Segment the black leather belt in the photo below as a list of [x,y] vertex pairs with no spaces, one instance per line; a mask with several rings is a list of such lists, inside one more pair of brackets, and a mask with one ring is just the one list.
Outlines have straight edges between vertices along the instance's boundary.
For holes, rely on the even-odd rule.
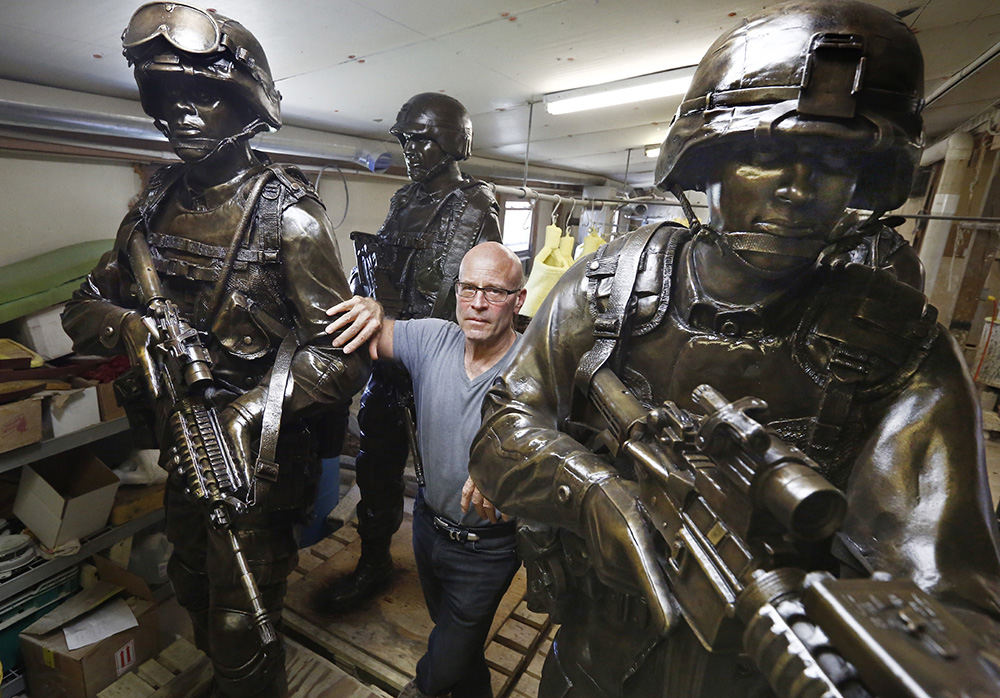
[[514,535],[517,526],[513,520],[491,525],[471,527],[461,526],[439,515],[432,515],[432,523],[435,529],[450,539],[459,542],[475,541],[487,538],[493,538]]

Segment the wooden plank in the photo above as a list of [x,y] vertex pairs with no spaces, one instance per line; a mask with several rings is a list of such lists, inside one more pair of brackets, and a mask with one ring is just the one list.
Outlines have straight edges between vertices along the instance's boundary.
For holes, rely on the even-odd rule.
[[363,684],[336,665],[286,637],[285,641],[286,655],[286,668],[288,683],[288,698],[381,698],[387,694],[380,690]]
[[507,695],[514,680],[512,676],[507,675],[490,668],[490,674],[492,693],[495,698],[502,698]]
[[97,693],[97,698],[146,698],[155,694],[155,688],[144,681],[134,673],[127,673],[107,687]]
[[115,501],[108,521],[113,525],[119,525],[144,515],[150,512],[163,507],[165,483],[158,483],[149,485],[124,485],[119,488],[115,496]]
[[525,673],[521,675],[514,687],[514,691],[522,693],[531,696],[538,696],[539,679]]
[[191,643],[183,638],[179,638],[163,650],[157,658],[158,662],[175,673],[181,673],[197,663],[205,654]]
[[[358,540],[359,536],[357,529],[352,525],[346,525],[331,534],[334,539],[346,545],[349,545],[355,541]],[[396,536],[398,539],[398,532]]]
[[290,635],[296,635],[301,639],[307,637],[317,644],[323,651],[325,656],[341,667],[346,667],[373,680],[378,686],[388,686],[393,693],[397,692],[409,681],[411,677],[396,670],[391,666],[372,656],[362,649],[357,647],[303,618],[293,611],[286,607],[283,613],[284,630]]
[[312,553],[308,550],[303,550],[299,552],[296,570],[304,574],[306,574],[320,565],[325,561],[325,559]]
[[323,539],[315,544],[309,549],[311,553],[325,560],[327,560],[334,555],[344,549],[344,544],[338,541],[331,536]]
[[159,688],[167,684],[177,675],[172,671],[158,662],[154,659],[150,659],[139,666],[137,670],[138,676],[155,688]]
[[514,618],[510,618],[501,627],[495,637],[496,640],[524,654],[528,653],[532,649],[539,637],[539,633],[537,629],[523,623]]
[[521,653],[497,642],[492,642],[486,647],[485,654],[486,662],[490,667],[507,675],[515,674],[524,660],[524,655]]
[[[200,698],[207,695],[211,687],[213,669],[210,660],[203,653],[199,653],[201,657],[185,671],[179,674],[170,682],[153,693],[151,698]],[[160,662],[166,665],[163,661],[161,652]]]
[[543,665],[547,655],[547,652],[542,652],[540,648],[538,651],[536,651],[528,665],[524,670],[528,674],[540,679]]
[[528,609],[526,601],[521,601],[515,609],[512,615],[517,619],[537,629],[542,630],[546,629],[550,621],[548,614],[541,613],[537,613]]
[[[360,604],[358,608],[341,614],[327,613],[323,607],[323,596],[327,587],[337,579],[353,570],[360,555],[360,541],[353,525],[332,534],[335,541],[352,540],[346,546],[300,579],[290,582],[286,596],[284,618],[286,631],[326,657],[392,692],[398,692],[415,673],[416,663],[426,650],[426,641],[433,626],[426,609],[413,557],[411,540],[412,518],[406,514],[401,528],[393,538],[391,549],[395,570],[392,580],[375,598]],[[503,600],[494,620],[491,635],[497,631],[523,598],[525,585],[524,572],[520,570]]]

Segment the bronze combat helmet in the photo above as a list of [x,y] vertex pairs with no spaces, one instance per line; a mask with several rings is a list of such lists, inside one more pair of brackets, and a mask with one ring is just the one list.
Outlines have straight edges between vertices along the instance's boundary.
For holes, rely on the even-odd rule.
[[399,141],[401,146],[405,146],[406,136],[422,135],[434,140],[443,151],[457,161],[465,160],[471,155],[473,132],[471,118],[466,108],[455,98],[439,93],[421,93],[412,97],[402,106],[390,131]]
[[141,6],[133,15],[122,35],[123,54],[133,67],[144,111],[154,119],[158,128],[165,132],[160,116],[157,97],[159,81],[174,76],[199,78],[215,83],[237,95],[250,110],[253,117],[236,138],[247,138],[258,132],[281,128],[280,94],[275,87],[265,53],[256,38],[241,23],[210,10],[203,10],[181,3],[153,2]]
[[735,139],[754,139],[762,147],[773,146],[772,139],[807,137],[828,142],[832,150],[843,150],[861,156],[860,175],[850,207],[878,211],[890,210],[904,203],[921,146],[923,71],[922,55],[913,33],[898,17],[886,11],[854,0],[793,1],[749,18],[716,41],[699,64],[690,87],[671,124],[658,159],[655,176],[656,185],[668,190],[703,190],[706,171],[715,162],[720,145],[733,146]]

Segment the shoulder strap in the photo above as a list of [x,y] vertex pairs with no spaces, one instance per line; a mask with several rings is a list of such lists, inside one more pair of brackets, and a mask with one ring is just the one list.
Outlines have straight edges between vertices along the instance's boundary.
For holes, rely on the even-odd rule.
[[593,375],[607,363],[615,351],[623,332],[630,299],[638,272],[640,258],[650,240],[660,225],[650,225],[635,231],[626,238],[621,250],[616,256],[609,258],[604,254],[595,257],[590,263],[587,273],[613,270],[614,278],[611,291],[603,310],[594,305],[596,312],[594,322],[594,346],[580,359],[574,379],[575,390],[574,401],[578,394],[586,397]]
[[271,371],[262,422],[259,454],[255,469],[256,477],[273,482],[277,481],[279,470],[276,455],[283,403],[293,356],[297,347],[297,338],[294,330],[289,330],[280,345]]
[[457,200],[457,210],[453,216],[447,249],[441,264],[442,274],[430,316],[435,317],[442,317],[445,313],[452,287],[457,279],[461,261],[470,248],[478,244],[484,218],[489,215],[490,207],[497,204],[491,195],[485,209],[477,206],[470,206],[475,195],[476,199],[483,198],[490,193],[483,187],[464,187],[453,192]]

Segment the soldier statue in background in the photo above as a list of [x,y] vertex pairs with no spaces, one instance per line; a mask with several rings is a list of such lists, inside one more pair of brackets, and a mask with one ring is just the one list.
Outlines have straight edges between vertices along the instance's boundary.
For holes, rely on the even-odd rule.
[[[720,37],[703,58],[664,142],[656,171],[657,184],[683,198],[686,189],[706,192],[709,220],[701,224],[689,211],[690,225],[652,224],[620,238],[567,271],[535,316],[518,357],[486,398],[483,427],[473,447],[469,469],[484,495],[505,513],[548,525],[523,531],[521,551],[529,571],[529,588],[563,623],[542,673],[540,696],[769,696],[760,664],[786,657],[791,672],[823,634],[798,640],[798,650],[771,655],[744,635],[743,650],[762,650],[752,661],[732,646],[721,653],[700,612],[725,598],[680,595],[685,582],[749,554],[756,564],[711,583],[749,589],[792,558],[809,570],[873,584],[888,576],[944,603],[968,628],[989,628],[1000,611],[1000,560],[985,474],[978,403],[960,354],[919,289],[920,275],[911,250],[879,217],[904,202],[919,153],[923,75],[921,52],[911,31],[894,14],[853,0],[825,0],[773,6]],[[806,545],[767,527],[769,546],[750,536],[744,548],[691,503],[718,500],[738,477],[714,493],[697,489],[712,466],[699,454],[694,469],[670,472],[653,455],[690,439],[682,412],[703,413],[705,393],[692,397],[698,384],[709,384],[730,399],[753,395],[766,401],[767,439],[797,446],[847,499],[836,535]],[[871,689],[863,664],[860,684],[850,665],[834,660],[810,671],[838,688],[822,695],[903,695]],[[623,415],[607,409],[626,395],[647,408],[669,401],[679,410]],[[611,463],[595,444],[608,423],[628,444]],[[920,639],[933,626],[912,620],[893,637]],[[758,512],[734,512],[747,531],[759,530]],[[724,423],[739,413],[723,409],[716,420],[729,438],[741,433]],[[659,500],[646,487],[650,467],[659,468]],[[685,520],[664,518],[665,502],[678,503]],[[673,535],[707,522],[698,540]],[[731,606],[715,620],[721,628],[735,615]],[[777,613],[764,636],[780,636]],[[963,670],[956,669],[942,680],[963,683]],[[609,369],[626,388],[608,389]],[[794,599],[808,584],[781,590]],[[987,642],[994,631],[976,632],[973,640]],[[719,557],[698,557],[693,550],[716,550]],[[771,687],[789,677],[769,676]],[[733,458],[725,448],[711,457]]]
[[[355,294],[377,298],[390,318],[402,320],[431,317],[455,320],[454,286],[462,256],[475,245],[485,241],[500,241],[499,210],[491,185],[462,175],[458,163],[471,155],[473,131],[469,113],[457,99],[438,93],[419,93],[404,103],[390,132],[400,141],[410,182],[392,196],[387,217],[377,235],[353,233],[359,263],[352,278]],[[403,473],[408,451],[407,413],[413,404],[409,376],[398,365],[376,361],[359,405],[360,448],[355,465],[361,497],[357,510],[362,551],[355,571],[333,583],[324,593],[322,603],[330,611],[350,610],[391,579],[390,540],[402,521]]]
[[182,162],[159,169],[122,223],[114,248],[101,259],[66,308],[62,321],[78,352],[108,354],[127,352],[133,364],[133,380],[120,386],[135,402],[154,408],[147,421],[161,449],[161,462],[170,472],[165,499],[168,536],[175,548],[167,569],[178,598],[193,620],[196,643],[213,659],[216,694],[230,696],[276,696],[285,694],[284,653],[276,636],[288,576],[298,556],[292,528],[312,497],[317,459],[315,439],[304,420],[348,399],[361,387],[369,369],[365,357],[332,349],[323,331],[327,323],[323,308],[350,296],[331,225],[318,196],[298,169],[274,165],[248,145],[253,134],[281,127],[278,96],[262,46],[242,24],[218,14],[177,3],[154,2],[137,9],[123,35],[124,54],[134,71],[143,105]]

